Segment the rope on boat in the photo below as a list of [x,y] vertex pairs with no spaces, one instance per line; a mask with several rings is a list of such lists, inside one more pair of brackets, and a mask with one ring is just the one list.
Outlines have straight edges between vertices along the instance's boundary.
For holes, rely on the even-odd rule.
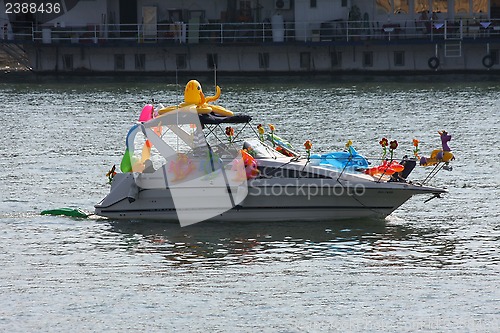
[[339,180],[343,174],[347,167],[347,166],[352,159],[353,157],[352,152],[350,155],[341,172],[337,178],[338,183],[339,181]]

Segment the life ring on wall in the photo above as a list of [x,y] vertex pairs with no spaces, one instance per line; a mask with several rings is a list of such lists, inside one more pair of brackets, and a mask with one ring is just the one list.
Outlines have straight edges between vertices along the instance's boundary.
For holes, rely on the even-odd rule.
[[439,58],[435,57],[430,57],[428,61],[428,66],[432,69],[437,69],[439,67],[440,63],[440,62]]
[[491,68],[494,64],[494,60],[492,55],[488,54],[489,55],[485,55],[482,59],[482,62],[483,66],[487,68]]

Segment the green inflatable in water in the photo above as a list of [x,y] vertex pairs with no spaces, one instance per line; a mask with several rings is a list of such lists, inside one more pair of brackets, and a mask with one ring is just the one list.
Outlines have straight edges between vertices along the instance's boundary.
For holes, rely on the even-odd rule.
[[85,213],[79,209],[69,208],[56,208],[58,209],[45,210],[40,213],[42,215],[61,215],[66,216],[83,218],[87,218],[89,215]]

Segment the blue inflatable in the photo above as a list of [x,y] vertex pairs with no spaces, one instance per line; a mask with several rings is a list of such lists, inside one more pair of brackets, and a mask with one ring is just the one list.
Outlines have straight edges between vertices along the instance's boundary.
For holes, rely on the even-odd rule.
[[310,159],[312,160],[314,164],[318,164],[322,166],[328,167],[341,170],[355,171],[358,169],[364,169],[368,168],[368,161],[362,155],[358,154],[356,150],[351,146],[348,152],[333,152],[320,155],[317,154],[311,155]]

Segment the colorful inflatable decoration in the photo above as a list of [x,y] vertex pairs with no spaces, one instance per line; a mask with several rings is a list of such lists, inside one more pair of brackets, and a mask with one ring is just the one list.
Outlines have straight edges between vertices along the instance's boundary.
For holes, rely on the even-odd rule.
[[[266,140],[272,143],[273,147],[279,152],[285,156],[292,157],[296,156],[293,146],[287,141],[283,139],[275,134],[276,129],[273,124],[269,124],[269,126],[271,133],[266,135]],[[264,135],[264,128],[260,124],[258,127],[259,135],[262,142]]]
[[394,152],[396,148],[397,150],[398,144],[397,140],[393,140],[389,142],[389,140],[385,137],[383,137],[379,142],[379,143],[382,147],[383,151],[382,152],[382,159],[383,161],[386,157],[388,148],[389,148],[389,152],[391,156],[390,155],[390,160],[393,160]]
[[[319,162],[319,166],[320,165],[340,170],[344,170],[355,171],[359,169],[368,169],[368,163],[366,158],[359,154],[357,152],[353,146],[349,146],[348,152],[333,152],[325,154],[320,155],[316,154],[310,155],[311,160],[319,160]],[[315,161],[314,164],[318,164],[318,161]]]
[[232,162],[232,166],[231,170],[236,173],[235,178],[234,176],[233,181],[240,182],[244,182],[247,178],[246,171],[243,160],[239,159],[234,159]]
[[364,173],[372,176],[383,175],[392,175],[396,173],[402,172],[404,170],[404,166],[399,163],[395,161],[390,162],[386,160],[384,160],[384,161],[381,165],[373,167],[366,169]]
[[246,175],[247,179],[252,179],[256,177],[260,174],[257,163],[254,157],[250,155],[247,151],[248,150],[241,150],[242,157],[245,167]]
[[394,153],[394,150],[397,149],[398,145],[398,144],[397,140],[394,140],[389,143],[389,151],[391,155],[390,160],[391,158],[391,162],[392,161]]
[[383,137],[379,143],[382,147],[383,151],[382,155],[382,159],[385,159],[385,157],[387,153],[387,147],[389,146],[389,142],[387,138]]
[[419,146],[419,140],[418,140],[414,138],[413,140],[413,144],[414,148],[413,153],[416,159],[418,160],[420,159],[419,154],[420,151]]
[[[149,139],[146,139],[146,140],[142,149],[141,158],[141,162],[143,163],[151,157],[151,149],[153,145]],[[153,132],[154,131],[160,138],[162,134],[162,127],[161,123],[157,126],[152,128]]]
[[182,180],[186,178],[192,171],[196,169],[193,163],[186,154],[182,153],[178,153],[176,161],[171,161],[169,167],[168,172],[173,173],[174,175],[173,182]]
[[275,149],[280,153],[288,157],[292,157],[296,156],[295,154],[286,148],[282,147],[278,145]]
[[148,140],[145,141],[141,154],[141,162],[143,163],[147,160],[149,160],[151,156],[151,153],[152,143]]
[[276,129],[273,124],[268,124],[269,128],[272,133],[265,135],[265,130],[262,124],[258,124],[257,128],[259,136],[259,139],[263,144],[265,140],[270,142],[275,150],[286,156],[291,157],[298,156],[293,147],[289,142],[281,138],[275,134]]
[[111,184],[114,177],[114,175],[115,177],[117,173],[116,170],[116,165],[113,165],[111,169],[106,173],[106,177],[108,178],[108,184]]
[[451,140],[451,136],[447,132],[443,130],[444,131],[438,131],[441,139],[442,146],[441,150],[437,149],[433,150],[430,157],[420,157],[420,166],[432,166],[437,164],[441,162],[449,162],[454,159],[454,155],[451,152],[451,150],[447,143]]
[[311,154],[310,154],[312,147],[312,142],[310,140],[306,140],[306,143],[305,141],[304,145],[307,155],[308,162],[310,159]]
[[[120,165],[120,169],[123,173],[132,172],[142,172],[144,168],[144,162],[151,158],[151,151],[152,145],[151,141],[146,139],[142,150],[140,159],[133,154],[133,148],[131,153],[128,146],[127,146]],[[157,127],[152,128],[157,135],[161,136],[162,130],[162,126],[158,125]],[[135,129],[137,125],[134,125],[131,129],[127,135],[126,145],[127,143],[129,134]]]
[[264,138],[265,130],[263,126],[261,125],[263,124],[259,124],[257,127],[258,132],[259,134],[259,138],[262,143],[264,142]]
[[120,170],[124,173],[131,172],[132,170],[132,164],[133,164],[131,160],[132,157],[128,148],[127,147],[122,158],[122,160],[120,164]]
[[159,110],[157,113],[161,115],[184,107],[194,107],[199,114],[207,114],[212,112],[218,115],[225,116],[233,116],[233,111],[228,110],[221,106],[211,104],[207,104],[216,100],[220,97],[221,91],[219,86],[216,86],[216,93],[214,96],[210,96],[206,97],[202,90],[201,85],[198,81],[194,80],[190,80],[186,85],[184,93],[184,101],[178,105],[165,107]]
[[145,105],[147,106],[144,106],[139,117],[139,122],[146,122],[154,118],[154,109],[153,105],[149,104]]
[[133,171],[133,167],[136,163],[138,159],[134,157],[133,150],[133,146],[132,149],[132,154],[129,148],[128,143],[130,135],[134,132],[139,125],[137,124],[136,124],[132,126],[127,134],[125,142],[126,146],[126,148],[120,164],[120,170],[124,173],[131,172]]
[[257,163],[253,156],[251,156],[248,152],[244,149],[240,150],[242,159],[234,159],[232,163],[232,170],[237,172],[236,176],[234,180],[239,181],[249,180],[257,177],[260,173]]
[[[221,157],[214,151],[208,150],[204,159],[199,159],[198,162],[199,162],[198,167],[195,171],[197,175],[203,175],[201,180],[206,181],[210,181],[217,178],[223,170],[224,166],[222,163]],[[241,180],[245,180],[244,176]],[[235,179],[239,181],[241,179]]]
[[233,141],[234,143],[234,128],[230,127],[226,127],[225,132],[225,133],[228,138],[230,145]]
[[40,213],[41,215],[66,216],[81,218],[86,218],[93,214],[87,214],[79,209],[71,208],[63,207],[65,208],[59,208],[55,209],[45,210]]

